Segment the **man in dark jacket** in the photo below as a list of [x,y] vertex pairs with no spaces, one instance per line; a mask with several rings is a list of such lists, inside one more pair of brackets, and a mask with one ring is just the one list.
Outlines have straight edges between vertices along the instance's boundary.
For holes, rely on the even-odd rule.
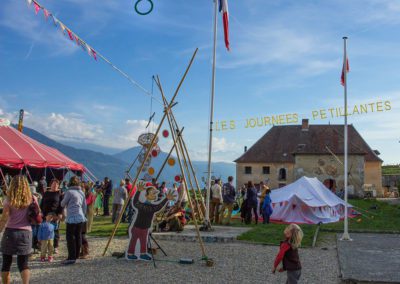
[[222,209],[220,213],[220,224],[222,224],[224,219],[224,213],[227,208],[228,210],[228,215],[226,224],[230,226],[231,217],[235,200],[235,197],[236,193],[235,188],[233,185],[233,178],[234,177],[230,176],[228,178],[228,182],[223,185],[222,190],[223,204]]
[[104,212],[103,216],[110,216],[109,207],[109,200],[112,194],[112,181],[107,177],[104,178],[103,195],[104,193],[103,202],[103,206]]

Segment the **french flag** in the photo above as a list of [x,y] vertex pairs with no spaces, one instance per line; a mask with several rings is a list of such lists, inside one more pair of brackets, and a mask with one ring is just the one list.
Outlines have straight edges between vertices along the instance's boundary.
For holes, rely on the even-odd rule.
[[229,51],[229,22],[228,5],[228,1],[226,0],[219,0],[219,12],[222,12],[223,17],[224,35],[225,45],[228,51]]

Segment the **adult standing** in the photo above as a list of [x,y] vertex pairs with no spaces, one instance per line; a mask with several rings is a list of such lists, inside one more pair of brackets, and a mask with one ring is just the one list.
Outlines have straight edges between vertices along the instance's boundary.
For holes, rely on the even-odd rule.
[[39,184],[37,190],[42,196],[46,191],[47,189],[47,183],[46,178],[44,175],[39,182]]
[[257,226],[258,222],[258,217],[257,206],[258,202],[257,197],[257,191],[252,181],[249,181],[247,185],[246,196],[246,203],[247,201],[246,207],[246,209],[247,207],[245,220],[246,224],[250,224],[251,222],[252,216],[252,212],[254,213],[255,219],[255,223]]
[[188,195],[186,186],[183,180],[182,181],[178,189],[179,197],[179,202],[182,208],[184,209],[186,207],[188,200]]
[[261,181],[259,185],[260,190],[259,207],[259,212],[262,217],[263,215],[263,208],[264,200],[268,190],[270,190],[268,186],[262,181]]
[[38,208],[37,199],[31,194],[27,178],[21,175],[18,175],[13,178],[7,192],[7,196],[4,201],[3,206],[3,213],[0,222],[0,233],[5,229],[1,243],[1,248],[3,256],[2,269],[2,283],[9,284],[11,280],[10,271],[13,255],[17,255],[17,264],[22,280],[22,284],[29,284],[30,272],[28,265],[29,255],[31,253],[32,245],[32,236],[31,225],[28,218],[30,204],[35,203]]
[[107,177],[104,178],[103,193],[103,208],[104,212],[103,216],[110,216],[109,207],[109,201],[112,194],[112,181]]
[[123,207],[128,195],[125,185],[125,181],[121,179],[120,184],[120,186],[114,190],[114,194],[112,210],[112,223],[115,223],[121,213],[122,207]]
[[61,262],[66,265],[70,264],[74,264],[79,257],[79,255],[82,243],[82,227],[86,220],[85,216],[86,212],[86,206],[85,195],[80,186],[80,181],[77,176],[73,176],[70,180],[69,185],[69,189],[66,193],[61,203],[61,206],[66,208],[67,213],[66,220],[66,236],[68,252],[68,257],[65,261]]
[[219,207],[223,200],[222,197],[222,191],[221,184],[220,180],[216,180],[214,185],[211,187],[212,197],[210,205],[210,213],[209,217],[211,222],[219,223]]
[[236,193],[235,188],[233,185],[233,178],[234,177],[230,176],[228,178],[228,182],[223,185],[222,190],[223,204],[220,215],[220,224],[222,224],[224,220],[224,213],[227,208],[228,210],[228,215],[226,224],[230,226],[231,217],[235,200]]
[[61,206],[61,193],[59,187],[59,181],[56,179],[52,179],[49,190],[44,193],[42,199],[41,205],[41,209],[44,218],[50,213],[55,213],[56,215],[52,222],[55,227],[54,234],[54,252],[57,253],[58,251],[60,235],[59,234],[59,229],[60,221],[62,217],[63,210]]
[[95,194],[92,191],[92,186],[90,185],[86,185],[85,191],[85,195],[87,208],[86,219],[87,217],[87,224],[86,229],[87,233],[90,233],[92,229],[93,220],[94,216],[94,205],[96,198]]

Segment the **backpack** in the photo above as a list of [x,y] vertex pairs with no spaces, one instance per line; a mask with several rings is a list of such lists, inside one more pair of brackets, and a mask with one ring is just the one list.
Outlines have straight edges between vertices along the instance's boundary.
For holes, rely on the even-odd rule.
[[40,208],[37,202],[32,198],[32,202],[31,203],[28,207],[28,218],[31,225],[36,225],[42,223],[43,220],[42,219]]

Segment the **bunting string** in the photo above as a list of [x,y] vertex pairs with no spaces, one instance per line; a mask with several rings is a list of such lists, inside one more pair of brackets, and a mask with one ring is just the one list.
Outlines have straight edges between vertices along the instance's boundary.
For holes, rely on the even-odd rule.
[[50,17],[55,27],[59,27],[62,31],[64,35],[68,37],[71,41],[73,41],[92,57],[96,62],[100,58],[131,83],[160,104],[160,105],[164,105],[160,100],[156,98],[148,91],[142,86],[128,75],[127,73],[123,71],[114,64],[80,37],[61,21],[52,13],[42,5],[36,0],[26,0],[29,7],[33,4],[35,13],[37,16],[42,9],[46,22]]

